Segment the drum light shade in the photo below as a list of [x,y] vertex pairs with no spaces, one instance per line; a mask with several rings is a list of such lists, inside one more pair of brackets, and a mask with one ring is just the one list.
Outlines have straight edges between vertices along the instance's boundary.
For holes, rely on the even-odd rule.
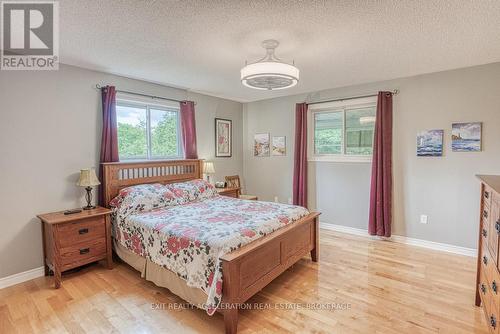
[[280,60],[275,56],[274,51],[279,44],[279,42],[274,40],[267,40],[262,43],[262,45],[266,50],[266,56],[257,62],[245,66],[240,70],[242,84],[248,87],[263,90],[276,90],[289,88],[297,85],[299,78],[299,69],[293,65],[285,63]]

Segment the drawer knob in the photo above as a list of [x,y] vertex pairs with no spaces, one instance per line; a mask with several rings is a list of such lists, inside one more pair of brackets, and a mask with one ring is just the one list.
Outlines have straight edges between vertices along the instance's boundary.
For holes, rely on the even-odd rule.
[[483,237],[486,237],[487,235],[487,231],[484,229],[482,229],[482,233]]
[[484,196],[487,200],[489,197],[489,192],[487,191],[484,192]]
[[495,280],[494,282],[493,280],[492,285],[492,289],[497,295],[497,290],[498,288]]
[[89,232],[88,228],[85,228],[81,229],[78,231],[80,235],[85,234],[87,234]]
[[486,286],[482,283],[481,282],[481,287],[480,288],[484,295],[486,292]]
[[497,220],[495,224],[495,228],[497,231],[497,233],[500,233],[500,220]]
[[486,265],[488,261],[487,257],[485,256],[483,256],[483,263]]
[[488,217],[488,212],[485,210],[483,210],[483,217],[487,219]]
[[85,249],[80,249],[79,252],[81,255],[89,253],[90,249],[88,248],[83,248]]
[[495,330],[496,326],[496,320],[495,316],[491,315],[490,318],[490,323],[491,325]]

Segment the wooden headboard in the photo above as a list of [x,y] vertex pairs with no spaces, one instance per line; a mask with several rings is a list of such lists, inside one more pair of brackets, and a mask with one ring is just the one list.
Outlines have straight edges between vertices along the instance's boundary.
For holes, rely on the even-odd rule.
[[121,189],[129,186],[141,184],[156,183],[160,183],[164,184],[187,181],[202,178],[202,166],[203,160],[197,159],[188,159],[184,160],[147,161],[135,162],[124,162],[102,163],[103,171],[103,188],[105,204],[107,206],[112,199],[117,196]]

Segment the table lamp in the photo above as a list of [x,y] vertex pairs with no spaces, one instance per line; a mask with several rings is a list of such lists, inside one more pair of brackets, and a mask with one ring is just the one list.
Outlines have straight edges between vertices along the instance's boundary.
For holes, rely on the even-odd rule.
[[211,183],[210,182],[210,174],[214,174],[215,172],[214,163],[210,161],[205,161],[203,165],[203,173],[207,175],[207,182]]
[[82,209],[87,210],[93,209],[96,207],[91,204],[92,200],[92,187],[96,186],[100,184],[100,182],[97,177],[94,169],[82,169],[80,172],[80,177],[77,183],[77,186],[84,187],[85,187],[86,193],[87,206]]

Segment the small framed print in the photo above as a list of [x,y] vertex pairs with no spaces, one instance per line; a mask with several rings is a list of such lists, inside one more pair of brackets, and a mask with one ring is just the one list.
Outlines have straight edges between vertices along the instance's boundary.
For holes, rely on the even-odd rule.
[[269,133],[262,133],[260,134],[255,134],[254,137],[254,156],[259,157],[266,157],[270,156],[270,137]]
[[452,123],[452,152],[477,152],[481,151],[482,123],[480,122],[471,122],[467,123]]
[[286,137],[284,136],[273,136],[272,139],[272,155],[275,156],[285,156],[286,154]]
[[223,119],[215,118],[215,144],[216,148],[215,157],[232,157],[232,121],[227,119]]
[[417,156],[422,157],[438,157],[443,156],[443,144],[444,130],[441,129],[437,130],[426,130],[418,132],[417,137]]

